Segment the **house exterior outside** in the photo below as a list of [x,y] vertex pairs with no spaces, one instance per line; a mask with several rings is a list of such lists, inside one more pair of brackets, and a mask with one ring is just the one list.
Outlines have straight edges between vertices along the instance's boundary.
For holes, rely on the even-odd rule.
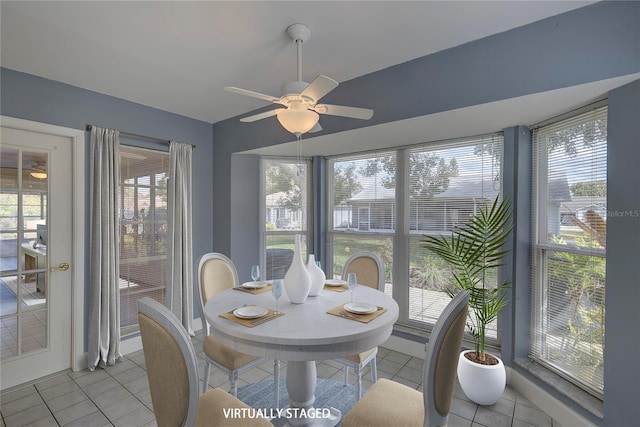
[[[350,199],[346,201],[348,217],[350,217],[349,228],[361,231],[390,230],[395,229],[395,188],[386,188],[380,180],[375,180],[367,185]],[[344,216],[344,208],[339,208],[343,210],[339,213]],[[334,218],[338,215],[334,209]]]
[[[436,234],[452,229],[471,215],[478,212],[478,208],[488,201],[492,201],[499,193],[500,187],[489,180],[476,176],[452,177],[449,186],[446,190],[436,195],[423,197],[412,197],[410,201],[409,227],[410,233],[421,234]],[[346,206],[337,207],[334,211],[334,218],[350,218],[349,225],[351,229],[362,231],[392,230],[396,227],[395,204],[395,188],[385,188],[381,182],[376,182],[369,185],[346,202]]]
[[607,214],[606,209],[606,197],[577,196],[561,204],[559,209],[560,221],[563,225],[570,225],[574,223],[574,218],[584,222],[586,219],[586,211],[593,211],[606,221]]
[[302,209],[293,210],[285,206],[285,202],[288,197],[287,192],[277,192],[266,196],[265,215],[267,224],[271,224],[276,229],[290,229],[299,228],[303,216],[302,213]]
[[448,188],[441,193],[434,195],[433,200],[434,212],[428,217],[418,215],[418,219],[429,218],[429,222],[425,224],[418,223],[417,230],[426,233],[438,233],[451,230],[471,216],[478,213],[480,207],[493,201],[500,193],[501,182],[477,176],[462,176],[452,178]]

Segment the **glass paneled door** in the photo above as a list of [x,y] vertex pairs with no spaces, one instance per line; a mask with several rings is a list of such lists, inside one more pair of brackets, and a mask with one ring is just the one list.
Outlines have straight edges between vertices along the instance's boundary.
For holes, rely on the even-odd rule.
[[10,128],[3,126],[0,143],[0,334],[2,341],[0,359],[2,390],[68,368],[71,364],[71,245],[73,232],[72,225],[71,164],[72,142],[70,138]]

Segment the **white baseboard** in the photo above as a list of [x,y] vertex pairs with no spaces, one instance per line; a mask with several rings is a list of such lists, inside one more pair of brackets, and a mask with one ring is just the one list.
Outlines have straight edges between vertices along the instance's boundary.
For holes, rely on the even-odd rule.
[[[133,353],[137,351],[142,350],[142,343],[141,338],[139,335],[128,339],[121,340],[120,347],[120,351],[123,356],[129,354]],[[200,317],[193,319],[192,326],[194,332],[202,329],[202,323]]]
[[120,353],[124,356],[133,353],[137,351],[142,350],[142,343],[141,338],[138,334],[138,336],[128,338],[121,340],[120,345]]
[[382,344],[379,346],[386,348],[413,356],[419,358],[424,359],[425,355],[425,344],[423,344],[402,338],[392,335]]

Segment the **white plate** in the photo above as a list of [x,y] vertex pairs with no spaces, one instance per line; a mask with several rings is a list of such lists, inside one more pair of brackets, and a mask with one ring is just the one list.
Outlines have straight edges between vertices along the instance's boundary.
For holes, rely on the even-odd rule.
[[358,314],[367,314],[375,312],[377,310],[377,306],[367,303],[361,303],[356,302],[352,303],[348,303],[344,305],[344,309],[350,312]]
[[233,311],[234,316],[245,319],[249,319],[261,317],[268,313],[268,309],[258,306],[244,306],[237,309]]
[[328,279],[324,282],[328,286],[342,286],[347,285],[347,282],[342,280],[336,279]]
[[246,282],[241,285],[243,288],[256,289],[261,288],[268,285],[270,283],[267,281],[258,281],[254,282],[252,281],[250,282]]

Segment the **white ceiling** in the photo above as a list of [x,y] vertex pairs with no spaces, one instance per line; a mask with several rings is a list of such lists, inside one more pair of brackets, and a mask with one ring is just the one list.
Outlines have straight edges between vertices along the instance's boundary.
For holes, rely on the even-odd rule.
[[[306,23],[312,30],[311,39],[303,45],[303,78],[307,81],[322,73],[341,82],[445,49],[596,2],[579,0],[559,1],[332,1],[225,1],[119,2],[113,1],[2,1],[1,7],[1,66],[69,84],[212,123],[240,115],[267,105],[265,101],[224,92],[222,87],[235,86],[277,96],[283,83],[296,79],[296,48],[285,32],[288,25],[298,22]],[[537,94],[316,137],[307,133],[300,145],[291,142],[250,151],[265,155],[298,155],[332,155],[490,133],[517,124],[531,125],[603,97],[609,90],[639,78],[640,73]]]
[[232,85],[279,97],[280,84],[296,78],[296,48],[285,32],[286,26],[296,22],[306,23],[312,30],[311,39],[303,45],[303,79],[309,81],[318,74],[325,74],[339,81],[344,81],[422,56],[583,6],[594,1],[390,1],[202,2],[92,2],[19,2],[1,1],[1,66],[44,77],[212,123],[266,106],[264,101],[224,92],[222,87]]

